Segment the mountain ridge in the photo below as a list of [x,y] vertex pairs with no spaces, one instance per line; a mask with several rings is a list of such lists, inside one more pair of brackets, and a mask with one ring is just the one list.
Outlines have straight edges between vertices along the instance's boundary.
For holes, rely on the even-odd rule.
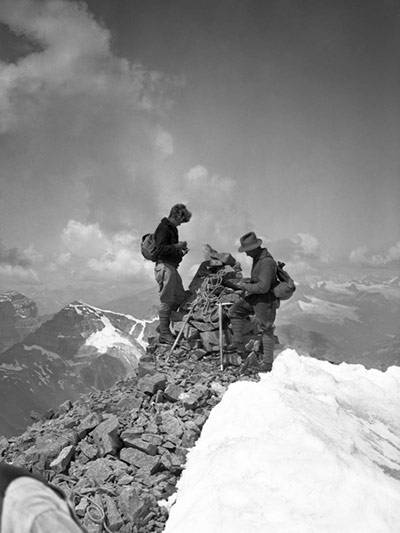
[[103,389],[108,388],[118,381],[135,375],[139,359],[144,353],[145,340],[154,328],[152,322],[109,311],[104,311],[79,301],[75,301],[65,307],[32,333],[0,355],[0,395],[2,399],[2,419],[7,421],[2,430],[6,435],[10,435],[11,427],[17,432],[23,430],[29,421],[31,410],[42,412],[68,399],[76,399],[79,395],[92,389]]

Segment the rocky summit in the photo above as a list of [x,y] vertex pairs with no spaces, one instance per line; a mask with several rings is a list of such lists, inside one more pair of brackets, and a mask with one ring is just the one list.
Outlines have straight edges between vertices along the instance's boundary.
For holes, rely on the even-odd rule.
[[176,485],[184,467],[188,451],[196,442],[211,410],[220,400],[229,384],[239,379],[258,379],[256,373],[242,378],[238,366],[229,366],[222,371],[218,354],[206,354],[199,360],[195,350],[189,350],[179,347],[171,354],[170,350],[154,343],[139,363],[136,376],[118,383],[109,389],[90,393],[73,402],[67,401],[45,415],[20,436],[10,438],[0,437],[0,458],[40,474],[67,493],[73,500],[79,518],[90,533],[99,533],[104,530],[125,533],[154,533],[163,531],[168,515],[167,501],[176,492]]

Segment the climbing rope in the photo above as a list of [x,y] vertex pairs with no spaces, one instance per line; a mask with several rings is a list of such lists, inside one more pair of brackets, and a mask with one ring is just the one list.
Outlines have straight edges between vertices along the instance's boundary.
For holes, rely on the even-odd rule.
[[217,305],[220,301],[219,296],[224,287],[222,282],[224,275],[224,271],[222,270],[214,274],[208,275],[203,281],[197,292],[197,295],[191,306],[193,311],[192,310],[194,316],[200,316],[204,322],[208,322],[216,328],[218,325],[218,318]]
[[176,338],[166,359],[167,363],[179,341],[184,329],[190,318],[196,319],[201,318],[202,321],[210,323],[214,329],[220,328],[221,318],[218,304],[220,303],[219,297],[221,293],[225,288],[223,284],[224,272],[225,271],[221,270],[214,274],[209,274],[203,281],[199,289],[197,290],[196,297],[190,305],[189,313],[187,313],[182,326]]
[[[97,525],[101,525],[103,529],[106,533],[113,533],[109,528],[106,523],[106,518],[105,513],[103,507],[96,502],[93,498],[81,493],[75,492],[72,494],[80,499],[85,498],[89,503],[85,511],[88,518]],[[94,488],[89,489],[85,489],[97,493],[95,492],[100,492],[101,489],[92,487]]]

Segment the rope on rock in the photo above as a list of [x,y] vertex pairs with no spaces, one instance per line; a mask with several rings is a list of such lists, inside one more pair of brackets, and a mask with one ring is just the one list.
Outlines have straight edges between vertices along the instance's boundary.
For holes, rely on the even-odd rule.
[[[90,503],[86,509],[86,514],[89,519],[97,525],[101,525],[106,533],[113,533],[108,527],[106,523],[106,519],[105,512],[102,506],[97,503],[94,499],[90,497],[85,494],[74,492],[74,496],[80,497],[80,499],[84,498]],[[101,488],[94,488],[88,489],[84,489],[97,493],[101,491]]]
[[217,273],[208,275],[203,281],[197,292],[197,295],[192,304],[193,315],[201,315],[201,317],[204,322],[208,322],[215,327],[218,327],[218,316],[217,305],[219,302],[219,294],[224,288],[223,283],[224,271],[220,269]]
[[168,362],[182,334],[184,329],[190,318],[196,319],[200,319],[201,321],[210,323],[213,329],[219,328],[221,320],[219,309],[220,299],[219,297],[221,293],[225,288],[223,281],[225,274],[223,269],[216,273],[208,275],[203,281],[196,293],[196,297],[190,305],[190,308],[184,319],[184,321],[180,331],[173,344],[166,360]]

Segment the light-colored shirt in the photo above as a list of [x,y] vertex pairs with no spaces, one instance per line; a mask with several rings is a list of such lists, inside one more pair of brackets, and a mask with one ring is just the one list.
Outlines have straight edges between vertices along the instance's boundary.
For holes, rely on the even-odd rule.
[[82,533],[82,531],[72,518],[69,510],[68,503],[57,495],[53,490],[34,478],[26,477],[20,477],[11,482],[6,491],[3,503],[3,507],[1,521],[0,533]]

